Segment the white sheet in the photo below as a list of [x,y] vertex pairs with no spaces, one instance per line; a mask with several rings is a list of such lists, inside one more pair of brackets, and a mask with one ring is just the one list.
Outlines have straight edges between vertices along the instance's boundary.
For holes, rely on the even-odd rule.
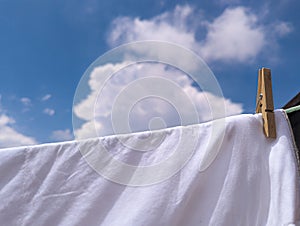
[[[88,140],[5,149],[0,150],[0,225],[31,225],[69,225],[141,226],[154,225],[187,226],[192,225],[233,226],[292,225],[299,220],[299,187],[297,183],[297,169],[292,138],[284,113],[276,110],[277,140],[266,139],[262,132],[261,115],[241,115],[226,118],[226,133],[219,152],[204,171],[198,172],[209,137],[212,122],[186,127],[177,127],[154,133],[153,140],[160,138],[164,132],[163,140],[155,150],[145,152],[131,151],[123,146],[116,136]],[[172,155],[172,151],[178,151],[176,144],[181,134],[190,134],[196,131],[200,134],[195,151],[184,167],[173,176],[158,183],[146,186],[129,186],[116,183],[102,177],[86,162],[78,148],[89,147],[92,152],[101,142],[116,159],[131,165],[148,166],[162,162]],[[129,185],[136,172],[128,176],[122,167],[111,167],[106,160],[100,164],[107,164],[108,176],[124,175]],[[127,141],[133,143],[138,139],[148,137],[148,132],[124,136]],[[152,178],[150,174],[140,175],[143,179]],[[164,174],[163,170],[158,170],[153,174],[158,175]],[[190,141],[195,138],[191,136]]]

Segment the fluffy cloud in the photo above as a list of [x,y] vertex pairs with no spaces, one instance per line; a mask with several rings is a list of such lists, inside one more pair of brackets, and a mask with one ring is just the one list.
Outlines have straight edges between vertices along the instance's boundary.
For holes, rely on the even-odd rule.
[[[160,40],[180,44],[190,49],[194,49],[198,44],[195,38],[195,28],[197,25],[193,24],[191,18],[193,15],[193,9],[189,6],[178,6],[171,12],[167,12],[148,20],[142,20],[138,18],[122,17],[117,18],[112,22],[112,26],[111,31],[108,37],[108,43],[113,46],[123,43],[141,40]],[[190,26],[187,25],[190,21]]]
[[46,108],[43,110],[43,113],[49,115],[49,116],[53,116],[55,114],[55,110],[54,109]]
[[[90,91],[86,98],[77,103],[74,107],[74,112],[77,118],[86,121],[80,126],[75,129],[76,137],[80,139],[88,138],[98,136],[103,136],[118,133],[134,132],[139,131],[148,130],[153,119],[157,118],[161,118],[165,124],[152,124],[156,129],[180,125],[186,125],[206,121],[212,119],[211,110],[212,105],[221,107],[225,105],[226,109],[226,115],[238,114],[242,112],[242,106],[222,97],[217,97],[210,93],[200,91],[194,86],[193,81],[181,71],[159,63],[146,63],[133,65],[129,67],[124,68],[108,80],[106,82],[105,86],[103,86],[103,75],[112,73],[117,68],[121,68],[125,63],[118,64],[108,64],[97,67],[92,71],[88,83]],[[197,112],[197,119],[192,114],[193,110],[191,106],[194,105]],[[126,130],[125,126],[129,124],[130,130]],[[208,100],[213,100],[211,104]]]
[[27,145],[32,145],[37,143],[37,141],[33,138],[22,134],[16,131],[12,126],[15,122],[14,118],[9,117],[5,114],[0,112],[0,148],[5,148],[18,146]]
[[53,131],[50,138],[54,140],[55,141],[65,141],[72,140],[74,139],[73,135],[70,130],[71,129],[67,129],[63,130],[57,130]]
[[244,62],[255,57],[262,49],[266,44],[266,35],[262,26],[257,24],[257,17],[249,12],[244,7],[237,7],[237,8],[225,10],[222,14],[211,23],[207,23],[208,32],[207,33],[206,38],[203,42],[199,50],[200,50],[205,59],[212,60],[224,60],[229,61],[234,60]]
[[[179,71],[161,64],[152,65],[148,64],[135,65],[134,67],[123,68],[126,62],[120,62],[113,64],[104,64],[93,69],[88,80],[88,94],[74,105],[73,111],[79,122],[75,126],[76,137],[81,139],[118,133],[146,130],[150,127],[160,128],[180,125],[184,125],[211,120],[211,104],[218,107],[226,106],[226,115],[240,114],[243,110],[242,105],[225,98],[206,92],[201,91],[188,76]],[[280,21],[269,24],[263,23],[262,19],[248,8],[242,7],[231,7],[226,9],[218,16],[210,20],[204,19],[203,14],[186,5],[187,6],[177,6],[173,11],[169,11],[149,19],[145,19],[126,17],[118,17],[113,21],[107,39],[108,43],[113,47],[124,43],[143,40],[156,40],[174,43],[181,45],[196,52],[207,61],[227,62],[232,61],[246,63],[256,58],[266,46],[276,44],[278,39],[291,32],[292,28],[290,24]],[[193,67],[192,63],[175,55],[168,49],[166,54],[174,56],[180,64],[187,65]],[[175,86],[166,87],[156,84],[153,77],[164,79]],[[122,69],[107,81],[106,85],[102,88],[105,78],[104,74],[109,74],[116,71],[116,69]],[[197,120],[191,116],[192,109],[188,102],[194,104],[198,114]],[[149,55],[154,54],[159,50],[146,48],[142,50]],[[142,79],[152,77],[154,80],[145,85]],[[157,95],[146,95],[152,90],[157,86]],[[169,98],[161,98],[160,94],[166,92]],[[156,117],[163,119],[164,124],[157,123]],[[222,2],[238,2],[225,0]],[[138,99],[144,95],[145,99]]]
[[[99,134],[99,136],[103,135],[101,136],[109,135],[113,134],[111,126],[107,126],[107,128],[105,128],[102,124],[98,122],[94,122],[93,120],[88,120],[75,130],[75,135],[77,139],[84,139],[96,137],[95,134]],[[105,118],[108,120],[109,122],[109,118]],[[105,122],[102,123],[105,124]]]
[[[176,43],[195,51],[207,61],[233,61],[246,63],[252,60],[271,42],[276,44],[277,40],[291,31],[291,25],[285,22],[279,21],[272,24],[264,24],[257,15],[253,13],[250,9],[243,7],[228,8],[220,15],[211,21],[204,20],[199,12],[195,12],[190,6],[177,6],[173,11],[164,13],[148,20],[143,20],[139,18],[119,17],[113,21],[111,31],[108,37],[108,42],[113,46],[123,43],[141,40],[161,40]],[[196,34],[200,32],[202,38],[197,38]],[[192,22],[199,19],[200,23]]]

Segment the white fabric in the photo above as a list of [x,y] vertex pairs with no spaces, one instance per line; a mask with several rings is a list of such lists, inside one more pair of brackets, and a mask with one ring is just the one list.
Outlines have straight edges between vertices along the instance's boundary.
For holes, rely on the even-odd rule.
[[[114,136],[90,140],[40,145],[29,147],[13,148],[0,150],[0,225],[26,225],[30,226],[41,225],[65,225],[70,226],[74,225],[135,226],[146,226],[151,225],[160,226],[201,226],[263,226],[295,225],[299,218],[299,187],[297,183],[298,176],[293,143],[289,126],[282,111],[276,111],[277,140],[266,139],[262,131],[262,122],[261,115],[241,115],[226,118],[226,133],[220,151],[210,166],[202,172],[198,172],[204,145],[210,137],[206,135],[211,126],[211,122],[187,127],[179,127],[168,129],[168,134],[158,149],[162,147],[170,147],[177,142],[179,132],[185,132],[189,130],[197,130],[201,135],[194,154],[184,167],[172,177],[154,185],[135,187],[118,184],[102,177],[89,166],[77,148],[83,143],[95,148],[101,141],[120,160],[128,163],[142,166],[146,164],[153,164],[171,154],[165,150],[142,153],[126,150]],[[148,132],[128,135],[133,139],[147,135]],[[119,173],[123,169],[114,169]]]

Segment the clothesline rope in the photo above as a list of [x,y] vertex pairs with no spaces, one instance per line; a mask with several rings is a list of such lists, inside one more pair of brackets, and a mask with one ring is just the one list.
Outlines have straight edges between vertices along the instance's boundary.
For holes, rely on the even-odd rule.
[[297,111],[299,111],[300,109],[300,105],[299,105],[297,106],[296,106],[289,108],[285,110],[287,114],[288,113],[291,113]]

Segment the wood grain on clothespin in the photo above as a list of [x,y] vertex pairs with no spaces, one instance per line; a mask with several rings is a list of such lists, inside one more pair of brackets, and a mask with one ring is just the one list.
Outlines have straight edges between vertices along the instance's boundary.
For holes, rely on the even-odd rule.
[[272,89],[271,74],[271,70],[266,68],[263,68],[259,70],[258,81],[257,100],[256,107],[256,113],[262,113],[263,123],[263,130],[265,134],[268,138],[276,138],[276,128],[274,110],[273,98]]

